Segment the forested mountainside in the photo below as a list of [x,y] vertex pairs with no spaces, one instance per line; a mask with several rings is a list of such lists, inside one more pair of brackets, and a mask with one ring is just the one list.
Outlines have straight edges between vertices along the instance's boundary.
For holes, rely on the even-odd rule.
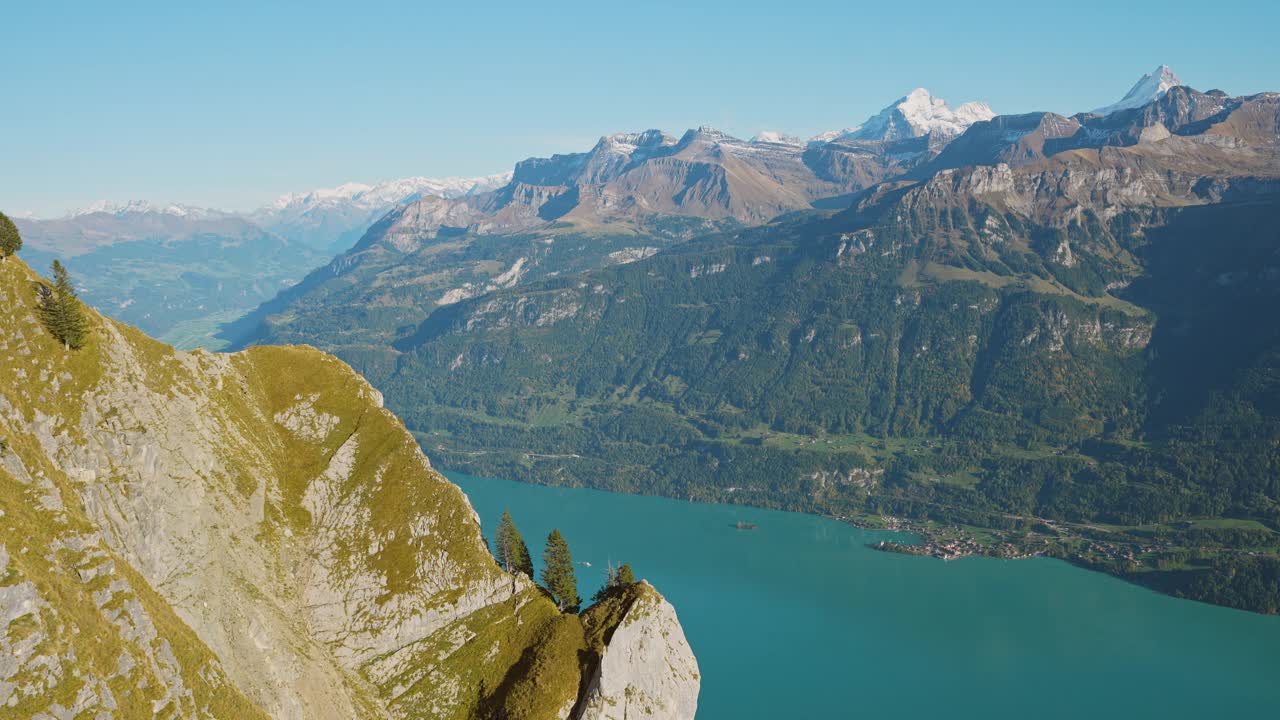
[[231,355],[179,352],[87,309],[68,295],[69,283],[50,288],[17,257],[0,258],[0,639],[0,715],[12,717],[122,716],[249,718],[531,718],[694,717],[699,681],[697,666],[671,606],[645,582],[619,585],[583,613],[565,612],[524,574],[507,574],[492,559],[464,493],[437,473],[376,391],[338,359],[303,347],[259,347]]
[[[706,236],[632,263],[501,290],[435,309],[416,327],[400,330],[392,351],[348,352],[435,457],[449,467],[549,483],[566,483],[845,515],[894,516],[966,525],[991,552],[1059,554],[1184,595],[1264,611],[1280,609],[1280,365],[1280,223],[1280,94],[1235,98],[1177,87],[1155,103],[1107,118],[1077,116],[1072,140],[1055,151],[1044,133],[991,133],[1008,119],[976,123],[949,148],[992,136],[997,164],[948,168],[875,186],[845,212]],[[315,326],[317,342],[333,341],[334,327]]]

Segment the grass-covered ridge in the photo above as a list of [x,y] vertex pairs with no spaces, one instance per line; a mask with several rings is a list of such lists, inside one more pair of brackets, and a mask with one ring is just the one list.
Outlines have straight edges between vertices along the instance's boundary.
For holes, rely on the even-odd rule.
[[[543,591],[498,569],[483,540],[477,518],[462,492],[436,472],[376,391],[341,361],[309,347],[258,347],[231,355],[179,352],[87,309],[88,335],[81,350],[68,350],[53,339],[34,313],[36,275],[16,257],[0,264],[0,432],[1,586],[36,593],[38,612],[17,614],[9,625],[9,644],[20,661],[14,690],[20,708],[36,711],[71,706],[99,679],[122,709],[167,700],[183,716],[248,717],[299,712],[308,717],[485,717],[556,718],[579,697],[588,632],[577,615],[562,615]],[[67,665],[58,682],[32,679],[46,650]],[[93,685],[94,701],[105,708],[106,692]]]

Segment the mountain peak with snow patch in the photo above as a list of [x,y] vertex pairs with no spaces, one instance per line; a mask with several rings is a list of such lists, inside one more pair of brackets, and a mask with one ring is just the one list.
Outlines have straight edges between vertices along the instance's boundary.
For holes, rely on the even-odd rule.
[[488,176],[432,178],[426,177],[409,177],[369,184],[350,182],[334,187],[285,194],[269,205],[245,215],[254,222],[291,240],[297,240],[328,251],[339,251],[347,248],[377,219],[397,206],[429,196],[450,199],[479,194],[505,186],[511,181],[512,173],[506,172]]
[[183,217],[202,218],[221,213],[219,211],[178,204],[157,204],[144,200],[133,200],[125,202],[116,202],[104,200],[100,200],[82,208],[68,212],[65,217],[72,218],[95,214],[106,214],[119,216],[138,213]]
[[759,133],[751,138],[750,143],[781,145],[801,147],[805,144],[800,138],[782,133],[778,131],[766,130]]
[[1128,92],[1120,101],[1091,111],[1092,114],[1105,116],[1120,111],[1138,108],[1148,104],[1160,98],[1172,88],[1183,84],[1169,66],[1162,64],[1149,73],[1144,75]]
[[892,141],[934,134],[949,136],[957,136],[974,123],[996,117],[994,112],[985,102],[969,102],[952,109],[945,100],[934,96],[925,88],[916,88],[858,126],[836,133],[830,132],[814,137],[815,142],[842,139]]
[[360,209],[383,209],[427,195],[451,198],[495,189],[509,183],[511,172],[489,176],[465,178],[459,177],[436,178],[412,177],[380,182],[373,185],[355,182],[348,182],[332,188],[321,188],[310,191],[287,193],[258,213],[275,213],[306,212],[318,206],[331,205],[347,205]]

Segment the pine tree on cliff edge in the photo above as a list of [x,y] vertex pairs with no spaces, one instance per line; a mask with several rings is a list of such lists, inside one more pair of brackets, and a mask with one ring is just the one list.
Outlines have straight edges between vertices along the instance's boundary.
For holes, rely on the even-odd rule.
[[577,593],[575,572],[568,544],[558,530],[554,529],[548,537],[546,549],[543,556],[544,563],[542,580],[544,586],[553,596],[562,612],[573,611],[582,603]]
[[509,511],[504,512],[498,528],[495,545],[495,556],[499,564],[509,573],[522,573],[532,578],[534,573],[531,557],[528,548],[513,521]]
[[615,581],[616,585],[625,587],[633,584],[636,582],[633,571],[629,563],[624,563],[619,568],[616,574]]
[[636,583],[632,568],[627,562],[616,568],[610,563],[607,569],[605,582],[597,591],[592,599],[592,603],[597,603],[607,598],[612,590],[616,588],[624,588]]

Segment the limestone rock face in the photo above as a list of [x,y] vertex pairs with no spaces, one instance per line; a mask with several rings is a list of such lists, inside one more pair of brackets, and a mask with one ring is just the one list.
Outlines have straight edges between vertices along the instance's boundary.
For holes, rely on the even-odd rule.
[[579,713],[574,720],[637,720],[645,718],[668,720],[692,720],[696,714],[700,677],[698,665],[677,618],[675,610],[663,597],[645,583],[641,583],[641,591],[614,631],[592,678]]
[[[577,650],[585,644],[584,626],[576,615],[565,616],[525,577],[503,573],[488,553],[477,516],[464,494],[438,473],[374,389],[342,362],[313,349],[260,347],[232,355],[176,351],[89,311],[90,338],[82,350],[67,352],[43,329],[34,312],[34,273],[13,257],[0,266],[0,585],[0,717],[19,717],[434,718],[489,718],[496,707],[513,717],[562,720],[583,686]],[[670,667],[681,667],[682,633]],[[667,661],[646,648],[644,656],[667,668]],[[512,687],[525,688],[517,698],[503,696]],[[684,696],[659,699],[682,707]]]

